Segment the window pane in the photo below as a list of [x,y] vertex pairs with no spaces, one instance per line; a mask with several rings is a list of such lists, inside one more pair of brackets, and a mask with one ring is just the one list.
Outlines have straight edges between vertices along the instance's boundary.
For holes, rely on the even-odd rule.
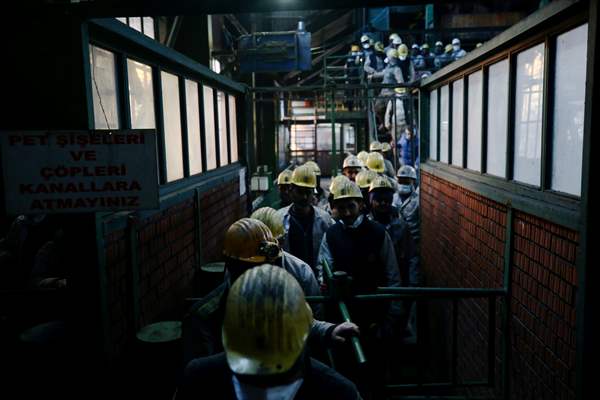
[[230,139],[230,155],[232,163],[238,161],[238,153],[237,130],[237,119],[236,104],[235,97],[231,95],[228,96],[229,106],[229,121],[230,133],[229,131]]
[[576,195],[581,195],[584,108],[586,73],[587,43],[588,24],[585,24],[557,37],[556,48],[556,58],[555,83],[553,138],[552,182],[551,187],[555,190]]
[[207,171],[217,167],[216,160],[215,126],[214,113],[214,106],[213,89],[209,87],[203,86],[203,92],[205,131],[206,158],[207,160]]
[[219,90],[217,93],[218,116],[219,120],[219,141],[220,163],[220,167],[229,164],[228,157],[228,140],[226,108],[226,102],[225,94]]
[[483,74],[481,70],[472,74],[468,78],[467,131],[467,168],[481,172],[482,131],[482,122]]
[[140,32],[142,31],[141,22],[141,18],[139,17],[130,17],[129,20],[129,26],[134,29]]
[[437,90],[435,90],[430,92],[430,128],[429,141],[430,139],[429,148],[429,158],[433,160],[437,160],[437,120],[438,116],[437,107]]
[[94,125],[95,129],[119,129],[119,124],[115,68],[115,57],[113,53],[94,46],[90,46],[91,87],[93,99]]
[[198,83],[186,79],[186,108],[188,145],[189,165],[190,175],[193,175],[202,172],[202,149],[200,131],[199,104],[198,95]]
[[127,24],[127,18],[125,17],[116,17],[116,19],[124,24]]
[[456,166],[462,167],[463,159],[463,114],[464,110],[463,101],[463,88],[464,90],[463,79],[453,82],[452,100],[452,117],[453,115],[452,124],[452,164]]
[[492,65],[489,69],[488,93],[487,150],[487,173],[502,177],[505,177],[506,173],[507,127],[508,99],[508,59]]
[[154,25],[154,19],[151,17],[143,17],[143,33],[148,36],[154,39],[155,38]]
[[444,85],[441,89],[440,108],[440,161],[448,164],[449,154],[449,89],[448,85]]
[[521,182],[539,186],[541,177],[541,144],[542,122],[543,89],[544,69],[544,44],[542,43],[517,55],[515,106],[514,179]]
[[150,66],[131,60],[127,60],[128,70],[129,94],[130,102],[131,124],[133,129],[151,129],[155,128],[155,116],[153,92],[152,71]]
[[163,108],[164,130],[164,141],[166,158],[167,176],[166,178],[167,182],[183,178],[184,174],[183,167],[183,159],[179,94],[178,77],[162,71],[161,75]]

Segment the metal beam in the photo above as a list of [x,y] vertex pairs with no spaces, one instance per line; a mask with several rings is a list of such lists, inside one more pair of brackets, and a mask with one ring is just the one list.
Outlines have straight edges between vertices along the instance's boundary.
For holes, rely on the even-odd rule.
[[243,35],[247,35],[249,33],[236,17],[232,14],[226,14],[225,17],[238,31],[239,33]]

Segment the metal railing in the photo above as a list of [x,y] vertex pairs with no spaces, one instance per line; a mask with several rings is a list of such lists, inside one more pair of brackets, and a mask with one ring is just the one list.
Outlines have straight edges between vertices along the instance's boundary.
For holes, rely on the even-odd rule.
[[[323,262],[324,275],[327,282],[327,295],[319,296],[307,296],[306,300],[310,303],[334,303],[339,310],[344,321],[352,323],[351,314],[346,305],[347,301],[362,301],[369,302],[378,301],[411,300],[420,301],[436,299],[442,299],[451,300],[452,327],[451,360],[450,381],[440,382],[423,382],[422,375],[422,365],[418,366],[419,377],[417,384],[386,384],[386,391],[413,390],[424,392],[431,390],[483,387],[494,388],[496,383],[495,375],[496,349],[496,299],[506,302],[507,291],[503,288],[492,289],[480,288],[440,288],[418,287],[378,287],[373,294],[352,294],[350,279],[344,271],[337,271],[333,272],[327,263]],[[458,348],[457,343],[459,299],[487,299],[488,308],[487,376],[484,380],[460,382],[458,378]],[[352,347],[358,366],[366,366],[368,361],[359,337],[352,336]],[[420,339],[421,335],[417,335],[417,348],[422,348],[423,344]],[[505,346],[505,337],[503,336],[501,345]],[[503,312],[503,318],[508,318],[507,314]]]

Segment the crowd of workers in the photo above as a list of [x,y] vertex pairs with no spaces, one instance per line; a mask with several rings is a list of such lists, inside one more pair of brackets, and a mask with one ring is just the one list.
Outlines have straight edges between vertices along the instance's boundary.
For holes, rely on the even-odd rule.
[[[378,287],[418,286],[420,282],[418,246],[419,236],[419,195],[416,171],[411,165],[403,165],[396,173],[390,161],[385,159],[382,143],[372,143],[369,151],[345,157],[341,175],[332,177],[328,190],[321,188],[319,165],[312,161],[280,173],[277,180],[280,197],[280,209],[262,207],[231,225],[225,235],[223,250],[226,271],[224,282],[193,305],[183,322],[183,337],[186,368],[176,394],[177,399],[197,398],[210,387],[219,387],[219,393],[214,398],[248,399],[381,398],[389,349],[401,346],[416,335],[411,318],[414,312],[411,302],[348,303],[351,321],[336,323],[326,305],[314,302],[309,306],[304,297],[328,294],[329,287],[326,270],[345,272],[351,279],[351,292],[355,294],[375,293]],[[351,349],[346,347],[351,336],[358,336],[371,362],[368,372],[354,370],[344,362],[340,371],[335,371],[312,357],[325,349],[337,349],[342,356],[351,357]]]
[[[364,81],[389,85],[380,89],[378,93],[371,93],[372,101],[367,102],[369,111],[371,137],[384,142],[397,140],[410,129],[409,137],[414,131],[414,124],[409,87],[415,82],[456,60],[464,57],[467,53],[461,46],[461,41],[457,37],[444,47],[441,41],[436,42],[432,51],[427,43],[420,44],[412,44],[410,48],[402,40],[398,34],[391,33],[387,47],[381,41],[376,41],[367,34],[361,35],[360,44],[352,45],[345,64],[346,84],[350,84]],[[348,89],[346,94],[347,98],[345,103],[348,110],[353,111],[356,102],[358,90]]]

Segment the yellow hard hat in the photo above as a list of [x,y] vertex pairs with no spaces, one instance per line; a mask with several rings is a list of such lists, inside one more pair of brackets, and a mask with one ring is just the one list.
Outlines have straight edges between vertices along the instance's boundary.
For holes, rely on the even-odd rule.
[[388,49],[388,51],[386,53],[386,57],[389,59],[394,58],[398,58],[398,51],[395,49]]
[[378,173],[383,173],[385,169],[385,165],[383,156],[381,153],[375,152],[371,152],[368,157],[367,162],[367,166],[369,169]]
[[371,152],[377,151],[381,151],[382,149],[382,144],[378,141],[374,141],[370,143],[370,147],[369,148]]
[[362,189],[368,189],[373,180],[378,176],[376,172],[369,170],[365,170],[360,172],[356,175],[355,181],[358,186]]
[[284,234],[283,215],[279,213],[274,209],[270,207],[263,207],[254,211],[250,217],[251,218],[256,219],[264,223],[270,230],[273,235],[277,239],[282,238]]
[[394,187],[388,178],[383,176],[377,176],[371,183],[369,188],[369,192],[371,192],[375,190],[384,189],[388,189],[392,191],[396,191]]
[[237,260],[254,263],[262,263],[277,259],[281,256],[281,250],[270,229],[262,222],[256,219],[246,218],[242,218],[231,225],[225,234],[223,254],[227,257]]
[[407,89],[403,87],[398,87],[394,89],[395,92],[399,94],[403,94],[407,92],[406,91]]
[[357,157],[365,166],[367,159],[369,153],[366,151],[362,151],[358,153]]
[[295,169],[292,174],[291,183],[297,186],[305,187],[310,188],[316,188],[317,183],[316,180],[316,176],[312,168],[305,164]]
[[356,52],[360,51],[360,47],[357,45],[352,45],[351,48],[351,52]]
[[383,43],[379,41],[377,42],[376,42],[374,47],[376,51],[383,52],[385,48]]
[[386,152],[391,150],[391,145],[389,143],[385,142],[383,143],[382,144],[382,152]]
[[228,365],[234,373],[245,375],[268,375],[279,374],[289,371],[294,365],[302,353],[313,321],[311,309],[306,302],[302,288],[293,276],[282,268],[267,264],[250,269],[240,276],[232,286],[228,293],[222,331],[223,344]]
[[401,44],[398,48],[397,50],[398,52],[398,57],[404,57],[408,56],[409,50],[408,52],[408,48],[405,44]]
[[292,171],[288,169],[286,169],[279,174],[277,180],[277,184],[280,185],[287,185],[291,184]]
[[358,185],[354,182],[347,180],[349,181],[342,182],[339,187],[334,193],[333,201],[348,198],[354,198],[363,199],[362,193]]
[[314,172],[316,176],[320,176],[321,175],[321,171],[320,168],[316,162],[312,161],[308,161],[303,165],[309,166]]
[[362,168],[363,164],[357,156],[351,155],[344,159],[343,165],[343,169],[348,168]]
[[349,177],[348,179],[345,175],[338,175],[331,180],[331,183],[329,187],[329,191],[330,193],[335,195],[335,193],[344,182],[349,181]]
[[447,44],[445,47],[445,53],[450,53],[453,51],[453,47],[452,44]]

